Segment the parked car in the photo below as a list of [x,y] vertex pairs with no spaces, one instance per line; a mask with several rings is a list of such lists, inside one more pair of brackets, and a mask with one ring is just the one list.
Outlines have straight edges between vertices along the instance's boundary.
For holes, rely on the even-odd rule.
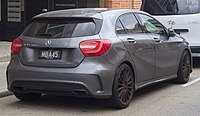
[[197,31],[199,29],[200,23],[199,21],[200,17],[200,1],[198,0],[153,0],[149,1],[147,0],[143,0],[143,4],[141,8],[141,10],[143,10],[151,14],[159,21],[165,26],[169,28],[171,27],[174,28],[175,31],[183,37],[186,38],[189,43],[192,53],[192,57],[200,58],[200,43],[199,39],[200,35]]
[[11,48],[12,53],[11,60],[7,68],[7,75],[8,89],[13,92],[18,99],[25,101],[31,101],[40,98],[41,94],[45,94],[62,95],[80,97],[87,97],[107,99],[110,104],[116,108],[126,108],[131,101],[134,92],[140,88],[151,84],[172,79],[178,83],[184,83],[188,82],[190,74],[192,71],[192,63],[191,52],[187,41],[178,35],[171,29],[167,29],[155,19],[148,14],[142,11],[138,11],[127,9],[116,9],[92,8],[90,9],[76,9],[55,11],[41,14],[33,18],[32,22],[25,30],[21,36],[13,41]]

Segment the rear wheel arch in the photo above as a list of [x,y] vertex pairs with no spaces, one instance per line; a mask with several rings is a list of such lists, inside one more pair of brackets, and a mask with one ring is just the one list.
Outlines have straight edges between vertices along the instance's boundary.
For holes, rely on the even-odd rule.
[[186,51],[190,54],[190,57],[192,55],[189,49],[190,48],[186,48],[186,49],[183,50]]

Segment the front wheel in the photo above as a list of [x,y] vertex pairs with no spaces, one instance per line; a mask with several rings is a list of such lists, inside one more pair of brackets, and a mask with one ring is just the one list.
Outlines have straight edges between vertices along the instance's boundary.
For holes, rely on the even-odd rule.
[[118,68],[113,85],[112,94],[111,98],[109,100],[110,105],[115,108],[121,109],[125,108],[129,105],[131,101],[133,96],[134,86],[134,77],[133,72],[130,67],[126,64],[123,64]]
[[177,78],[175,80],[176,84],[177,83],[183,84],[188,82],[191,71],[191,60],[189,52],[185,50],[182,55],[179,66],[177,74]]

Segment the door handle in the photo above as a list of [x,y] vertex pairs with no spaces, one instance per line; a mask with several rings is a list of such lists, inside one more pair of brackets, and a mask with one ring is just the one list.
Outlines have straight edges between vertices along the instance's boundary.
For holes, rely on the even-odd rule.
[[133,38],[127,38],[128,42],[131,43],[136,43],[136,40]]
[[158,43],[162,42],[160,41],[162,40],[158,38],[154,38],[154,41]]

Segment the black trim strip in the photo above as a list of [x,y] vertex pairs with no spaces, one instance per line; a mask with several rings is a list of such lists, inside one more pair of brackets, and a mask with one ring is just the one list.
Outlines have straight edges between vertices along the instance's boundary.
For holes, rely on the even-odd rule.
[[175,29],[173,30],[177,33],[185,33],[189,32],[189,29]]

